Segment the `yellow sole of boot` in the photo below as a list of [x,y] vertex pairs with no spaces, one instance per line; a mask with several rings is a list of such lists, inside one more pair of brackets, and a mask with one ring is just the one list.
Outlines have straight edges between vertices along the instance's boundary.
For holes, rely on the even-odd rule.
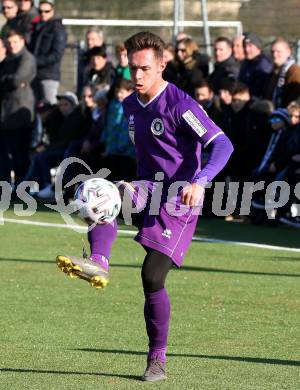
[[89,282],[91,286],[97,289],[101,289],[107,286],[107,285],[109,281],[106,279],[100,276],[94,276],[91,278],[81,274],[82,270],[80,266],[74,264],[70,258],[63,256],[57,256],[56,261],[58,268],[68,276],[73,279],[78,278],[82,279]]

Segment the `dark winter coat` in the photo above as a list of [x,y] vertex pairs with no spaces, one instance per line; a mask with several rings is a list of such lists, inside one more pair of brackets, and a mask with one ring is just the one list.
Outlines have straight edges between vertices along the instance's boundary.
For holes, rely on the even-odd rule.
[[61,62],[64,52],[66,46],[67,36],[64,26],[63,26],[61,18],[54,17],[54,18],[44,23],[41,22],[35,25],[29,48],[36,58],[37,64],[37,80],[53,80],[60,81],[60,72]]
[[1,64],[0,73],[0,90],[1,112],[1,125],[2,129],[14,129],[31,127],[34,119],[34,97],[31,84],[36,75],[36,63],[32,54],[24,47],[17,55],[8,55]]
[[111,62],[106,62],[105,66],[100,70],[90,69],[86,76],[85,77],[84,81],[84,85],[91,85],[91,84],[95,85],[106,84],[110,86],[112,86],[116,76],[116,73],[114,68]]
[[67,117],[63,116],[58,108],[53,111],[46,120],[44,125],[49,142],[49,149],[65,149],[69,146],[72,141],[80,139],[86,135],[91,125],[91,118],[90,114],[86,114],[82,109],[82,107],[78,105],[74,109]]
[[[300,96],[300,67],[296,64],[292,64],[286,73],[284,86],[282,86],[281,95],[281,101],[279,105],[281,107],[286,107],[292,101],[297,100]],[[278,69],[274,68],[273,72],[269,76],[266,85],[264,97],[269,100],[273,101],[274,96],[274,91],[277,85],[280,72],[281,68]]]
[[268,78],[271,72],[272,72],[273,66],[270,60],[263,53],[250,60],[245,59],[242,63],[238,79],[249,87],[250,92],[252,96],[260,98],[264,96],[264,89]]
[[229,122],[230,127],[227,135],[234,146],[234,152],[229,161],[228,169],[230,170],[230,174],[236,179],[248,179],[255,167],[258,166],[265,152],[270,138],[271,132],[268,122],[269,112],[265,110],[265,106],[259,101],[249,101],[243,108],[242,110],[236,113],[231,111]]
[[195,86],[207,75],[208,71],[208,58],[206,55],[196,52],[192,56],[188,58],[183,62],[177,61],[173,61],[168,64],[168,66],[163,75],[164,79],[168,81],[172,82],[181,89],[193,97],[194,93]]
[[230,57],[224,61],[214,63],[214,70],[210,76],[209,77],[209,82],[213,89],[215,93],[218,93],[219,89],[221,89],[221,84],[224,79],[237,80],[239,73],[240,67],[240,63],[232,57]]
[[21,12],[17,15],[16,20],[17,18],[16,23],[17,25],[16,30],[22,32],[25,38],[27,45],[29,45],[30,44],[31,36],[33,32],[35,24],[37,24],[38,23],[40,19],[38,11],[35,7],[33,7],[27,12]]

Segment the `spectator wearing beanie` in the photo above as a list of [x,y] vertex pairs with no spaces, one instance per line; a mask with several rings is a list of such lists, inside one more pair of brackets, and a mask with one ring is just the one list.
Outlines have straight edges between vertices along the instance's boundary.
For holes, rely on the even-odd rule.
[[250,33],[245,35],[243,42],[245,53],[245,60],[243,61],[239,75],[239,80],[248,86],[250,92],[253,97],[261,98],[263,96],[264,92],[265,85],[269,75],[272,71],[272,64],[270,60],[262,53],[262,42],[258,36],[254,33]]

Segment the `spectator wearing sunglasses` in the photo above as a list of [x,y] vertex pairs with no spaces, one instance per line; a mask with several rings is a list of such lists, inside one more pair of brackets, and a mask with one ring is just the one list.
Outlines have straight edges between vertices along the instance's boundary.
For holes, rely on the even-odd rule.
[[[184,38],[177,43],[175,53],[175,60],[168,63],[167,71],[164,74],[165,79],[168,81],[174,82],[178,87],[189,94],[190,96],[194,96],[194,91],[195,85],[205,77],[208,75],[208,59],[207,55],[200,53],[197,43],[192,38]],[[172,74],[172,77],[165,77],[169,74]]]
[[37,61],[37,76],[34,83],[34,89],[37,101],[46,100],[52,104],[56,104],[56,100],[61,74],[61,61],[65,50],[67,37],[65,29],[62,23],[62,19],[55,14],[55,9],[54,0],[41,0],[39,6],[40,22],[35,25],[30,44],[30,49]]

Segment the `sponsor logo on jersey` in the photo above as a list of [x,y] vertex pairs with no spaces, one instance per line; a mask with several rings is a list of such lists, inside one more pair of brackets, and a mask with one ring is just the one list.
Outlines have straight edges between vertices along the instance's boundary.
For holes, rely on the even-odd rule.
[[134,138],[135,128],[134,115],[130,115],[129,117],[128,126],[129,136],[133,144],[135,143]]
[[130,131],[134,131],[135,130],[134,115],[130,115],[129,117],[128,126]]
[[165,130],[164,125],[162,119],[158,118],[157,118],[153,120],[151,124],[151,130],[154,135],[158,136],[162,134],[163,134],[164,130]]
[[201,137],[207,132],[207,130],[202,124],[198,118],[189,110],[187,110],[182,116],[184,119],[195,132]]
[[170,239],[172,235],[172,231],[169,229],[165,229],[162,234],[163,237]]

